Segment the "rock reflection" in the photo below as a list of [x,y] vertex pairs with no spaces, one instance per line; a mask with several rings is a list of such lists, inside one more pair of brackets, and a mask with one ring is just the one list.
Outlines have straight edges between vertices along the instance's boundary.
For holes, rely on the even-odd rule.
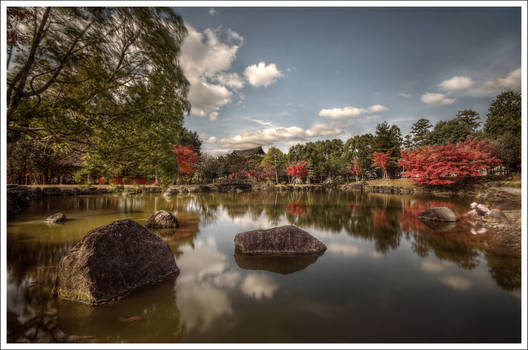
[[[58,300],[58,311],[57,324],[62,331],[69,335],[99,342],[175,342],[182,341],[185,331],[180,322],[180,314],[178,309],[174,287],[175,279],[171,278],[158,285],[151,286],[137,290],[128,297],[117,303],[95,307],[67,301]],[[108,332],[109,328],[113,332]]]
[[318,255],[283,256],[257,256],[247,255],[235,252],[235,261],[240,268],[248,270],[263,270],[281,274],[290,274],[304,269],[316,262],[319,257]]

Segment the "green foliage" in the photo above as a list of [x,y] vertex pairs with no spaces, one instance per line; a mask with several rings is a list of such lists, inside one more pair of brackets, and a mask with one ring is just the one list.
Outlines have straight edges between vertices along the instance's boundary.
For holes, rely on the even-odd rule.
[[400,157],[400,151],[402,142],[401,131],[396,125],[389,126],[387,122],[382,123],[377,125],[373,145],[373,152],[385,153],[390,155],[386,164],[388,174],[392,177],[398,168],[398,164],[397,163]]
[[354,136],[348,140],[344,146],[344,157],[347,161],[348,165],[353,164],[357,164],[359,168],[361,178],[363,178],[366,172],[372,168],[372,157],[374,145],[374,139],[373,135],[369,134],[364,134],[362,135]]
[[488,137],[494,139],[502,135],[509,134],[517,138],[521,139],[521,96],[520,92],[508,91],[497,96],[492,102],[489,109],[486,122],[484,124],[484,130]]
[[261,166],[269,166],[270,168],[275,174],[276,183],[280,182],[279,181],[279,172],[284,171],[284,167],[287,161],[286,155],[279,149],[274,147],[270,147],[270,148],[266,154],[263,158],[261,162]]
[[423,145],[432,127],[432,125],[429,120],[424,118],[421,118],[413,124],[410,133],[411,143],[406,145],[406,148],[419,147]]
[[89,171],[96,171],[103,175],[160,175],[168,179],[178,169],[169,147],[184,140],[196,147],[199,142],[197,135],[182,128],[183,115],[191,109],[186,95],[189,87],[178,61],[178,55],[186,31],[182,19],[167,8],[119,7],[78,8],[57,7],[53,8],[34,8],[35,20],[16,30],[28,32],[29,40],[22,44],[8,70],[8,132],[10,142],[24,136],[36,140],[44,140],[58,147],[85,155],[83,161]]

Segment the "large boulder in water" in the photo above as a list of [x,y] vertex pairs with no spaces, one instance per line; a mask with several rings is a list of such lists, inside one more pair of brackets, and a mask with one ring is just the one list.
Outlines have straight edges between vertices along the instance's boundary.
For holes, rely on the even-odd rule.
[[126,296],[132,291],[143,286],[160,282],[170,276],[178,275],[179,271],[173,254],[167,243],[132,220],[125,219],[116,221],[108,225],[102,226],[88,232],[59,263],[57,272],[56,291],[59,296],[65,299],[91,304],[98,304]]
[[174,215],[169,212],[165,210],[158,210],[149,218],[145,226],[148,228],[178,228],[179,224],[177,219]]
[[261,229],[237,234],[234,240],[236,250],[240,253],[254,255],[287,255],[310,254],[321,254],[326,250],[326,246],[317,239],[305,231],[297,227],[291,225],[287,225],[266,230]]
[[457,220],[455,213],[451,209],[447,207],[435,207],[426,210],[419,214],[419,218],[423,220],[437,221],[454,222]]

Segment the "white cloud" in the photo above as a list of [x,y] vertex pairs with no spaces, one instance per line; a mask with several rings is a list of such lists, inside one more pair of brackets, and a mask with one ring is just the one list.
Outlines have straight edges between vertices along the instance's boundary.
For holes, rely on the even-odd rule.
[[212,137],[208,138],[208,143],[214,143],[225,148],[236,149],[243,149],[261,146],[267,146],[276,143],[280,143],[285,145],[293,141],[298,142],[309,140],[315,137],[334,137],[345,133],[340,124],[325,124],[317,123],[306,129],[297,126],[283,127],[270,127],[258,130],[244,130],[235,136],[219,139]]
[[409,98],[410,96],[410,94],[405,93],[401,92],[403,93],[399,93],[398,95],[405,98]]
[[[237,89],[243,87],[243,82],[237,73],[229,72],[243,38],[237,33],[229,29],[206,29],[201,33],[187,23],[188,34],[182,46],[182,51],[180,57],[180,62],[185,75],[190,83],[190,89],[188,97],[192,107],[191,114],[204,117],[208,116],[212,121],[217,119],[219,109],[232,101],[233,93],[228,87]],[[222,42],[219,38],[219,34],[226,34],[229,42]]]
[[231,73],[219,73],[215,78],[215,80],[221,84],[232,88],[239,89],[243,87],[244,85],[244,80],[235,72]]
[[438,272],[442,271],[451,265],[447,262],[430,260],[426,260],[421,263],[422,270],[429,272]]
[[446,105],[448,105],[453,103],[457,100],[454,98],[449,98],[445,95],[441,93],[431,93],[427,92],[421,96],[421,99],[424,103],[435,106]]
[[209,9],[209,14],[212,16],[216,14],[216,10],[214,8],[210,8],[212,9]]
[[378,104],[368,107],[368,112],[374,113],[385,112],[383,111],[388,111],[388,107]]
[[336,243],[331,243],[327,245],[327,248],[329,252],[346,256],[351,256],[358,255],[361,251],[358,247],[352,244],[346,244],[340,243],[334,242]]
[[270,277],[266,275],[262,274],[250,274],[246,276],[241,284],[241,289],[243,293],[250,297],[253,297],[258,300],[263,299],[267,299],[271,298],[278,288],[277,283]]
[[521,68],[519,68],[507,74],[505,77],[499,78],[486,82],[485,87],[491,89],[498,90],[505,89],[520,90],[521,86]]
[[474,82],[473,81],[470,77],[460,76],[456,76],[444,81],[439,85],[441,90],[448,91],[457,91],[466,89],[472,86]]
[[455,290],[462,291],[466,290],[470,288],[472,284],[470,280],[462,276],[450,275],[446,275],[448,276],[444,276],[441,280],[442,283],[450,287]]
[[245,71],[244,73],[249,83],[254,86],[268,86],[276,82],[279,78],[283,76],[274,63],[267,64],[264,62],[258,62],[260,63],[246,67]]
[[362,108],[350,106],[348,106],[341,108],[324,109],[320,110],[319,115],[320,117],[324,117],[332,119],[339,119],[349,117],[355,117],[365,113],[374,113],[383,112],[389,110],[388,107],[378,104],[366,108]]

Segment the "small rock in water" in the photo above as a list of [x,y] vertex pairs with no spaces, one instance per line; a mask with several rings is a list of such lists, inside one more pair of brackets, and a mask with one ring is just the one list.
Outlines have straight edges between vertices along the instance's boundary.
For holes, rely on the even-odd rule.
[[453,222],[458,221],[455,214],[450,208],[446,207],[436,207],[425,210],[417,217],[424,220]]
[[48,223],[60,223],[65,221],[66,219],[66,215],[60,212],[47,217],[45,221]]
[[178,228],[179,224],[177,219],[174,215],[169,212],[165,210],[158,210],[149,218],[145,226],[145,227],[150,228]]

